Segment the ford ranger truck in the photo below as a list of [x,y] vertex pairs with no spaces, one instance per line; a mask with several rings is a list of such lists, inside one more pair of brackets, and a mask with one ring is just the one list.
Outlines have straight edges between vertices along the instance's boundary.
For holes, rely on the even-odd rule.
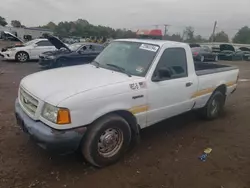
[[228,98],[236,89],[239,71],[236,67],[212,63],[194,63],[191,50],[188,44],[161,40],[122,39],[114,41],[104,49],[91,64],[56,69],[34,73],[22,79],[20,85],[17,99],[15,103],[15,110],[17,121],[24,131],[40,146],[47,149],[64,153],[80,150],[87,161],[96,167],[103,167],[117,161],[138,137],[140,130],[166,119],[188,111],[195,110],[205,118],[211,120],[219,116]]

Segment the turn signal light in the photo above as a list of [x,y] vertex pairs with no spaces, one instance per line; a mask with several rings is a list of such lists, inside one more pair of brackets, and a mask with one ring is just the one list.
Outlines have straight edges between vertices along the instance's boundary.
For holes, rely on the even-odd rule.
[[71,123],[71,119],[69,110],[67,109],[59,109],[58,112],[57,120],[57,124],[69,124]]

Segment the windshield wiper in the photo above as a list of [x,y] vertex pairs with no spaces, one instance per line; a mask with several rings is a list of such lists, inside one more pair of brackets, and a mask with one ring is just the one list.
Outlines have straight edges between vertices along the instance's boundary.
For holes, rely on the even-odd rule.
[[131,74],[130,74],[123,68],[119,66],[114,64],[108,64],[110,63],[106,64],[107,65],[111,67],[114,67],[115,68],[120,72],[124,73],[130,77],[131,77]]
[[94,60],[94,61],[91,62],[91,64],[95,64],[96,68],[99,68],[100,67],[100,63]]

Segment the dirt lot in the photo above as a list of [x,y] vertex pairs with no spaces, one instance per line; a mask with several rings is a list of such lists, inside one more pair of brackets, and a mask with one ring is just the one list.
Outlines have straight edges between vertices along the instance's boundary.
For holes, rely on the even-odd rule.
[[[0,176],[0,188],[15,188],[13,187],[25,188],[30,187],[41,188],[51,187],[56,188],[67,187],[78,188],[82,187],[101,188],[107,187],[112,188],[127,188],[131,187],[144,188],[202,188],[237,188],[250,187],[250,181],[249,177],[250,173],[250,128],[249,124],[250,120],[250,82],[246,81],[241,81],[236,92],[227,103],[224,115],[220,118],[214,121],[208,122],[197,119],[193,113],[185,114],[163,122],[152,127],[142,131],[142,139],[140,145],[117,164],[103,169],[96,169],[85,164],[76,155],[60,156],[53,155],[41,149],[26,137],[16,125],[13,113],[13,107],[16,96],[19,83],[24,76],[39,70],[36,63],[19,64],[2,62],[0,59]],[[241,79],[250,79],[250,62],[236,62],[231,64],[239,65],[241,72]],[[205,162],[201,162],[198,157],[206,147],[211,147],[213,150]]]

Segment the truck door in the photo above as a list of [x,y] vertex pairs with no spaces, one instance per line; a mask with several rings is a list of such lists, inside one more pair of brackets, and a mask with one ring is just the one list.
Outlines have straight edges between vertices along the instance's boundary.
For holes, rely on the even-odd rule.
[[194,101],[192,98],[193,93],[197,90],[197,77],[195,73],[189,74],[187,61],[187,57],[186,50],[183,48],[176,47],[178,48],[167,48],[163,51],[161,56],[152,76],[152,79],[148,83],[148,101],[149,107],[147,119],[147,124],[148,126],[167,118],[177,115],[190,110],[194,106]]

